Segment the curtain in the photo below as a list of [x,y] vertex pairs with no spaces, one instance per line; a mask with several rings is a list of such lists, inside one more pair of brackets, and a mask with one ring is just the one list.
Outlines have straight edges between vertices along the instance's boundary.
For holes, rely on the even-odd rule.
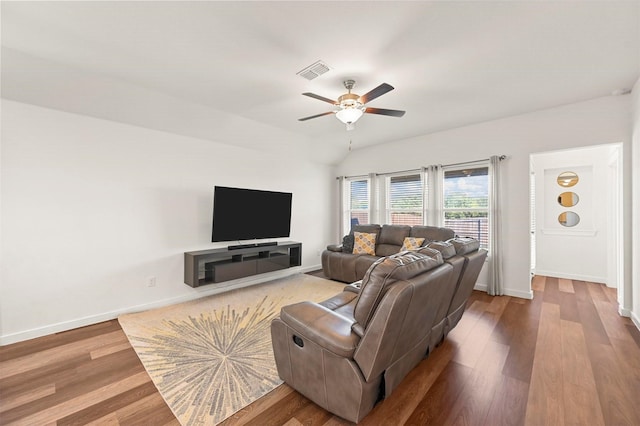
[[429,202],[429,187],[431,183],[428,176],[428,167],[421,167],[420,171],[422,182],[422,225],[428,225],[428,218],[430,205]]
[[368,175],[369,179],[369,189],[370,193],[369,202],[369,223],[374,224],[380,224],[381,222],[380,216],[379,201],[380,196],[379,191],[380,186],[378,177],[376,173],[371,173]]
[[339,225],[337,231],[338,232],[337,241],[342,241],[343,234],[344,235],[350,231],[344,232],[346,217],[345,186],[345,176],[341,176],[337,178],[338,184],[338,206],[339,216],[338,221]]
[[432,165],[425,168],[426,173],[427,201],[427,209],[426,224],[430,226],[435,226],[442,227],[444,222],[442,216],[442,180],[443,174],[441,165]]
[[489,190],[490,194],[489,227],[489,239],[490,243],[488,284],[487,291],[488,295],[504,295],[502,255],[502,243],[503,239],[502,226],[501,197],[502,199],[501,182],[501,170],[500,163],[504,156],[490,156],[490,186]]

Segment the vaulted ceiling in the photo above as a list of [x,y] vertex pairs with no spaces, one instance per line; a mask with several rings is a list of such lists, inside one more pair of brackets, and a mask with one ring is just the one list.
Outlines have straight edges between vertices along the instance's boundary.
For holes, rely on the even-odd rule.
[[[2,2],[2,96],[8,99],[250,148],[300,153],[322,162],[336,162],[345,155],[349,140],[357,148],[609,95],[616,90],[630,89],[640,75],[640,1],[606,1],[494,2],[490,1],[384,2],[221,2],[118,1],[108,2]],[[372,107],[407,110],[405,117],[397,118],[366,114],[350,132],[332,115],[302,122],[298,118],[332,110],[329,104],[300,95],[307,91],[334,99],[345,92],[342,80],[356,79],[355,93],[362,94],[386,81],[396,89],[370,102]],[[320,59],[331,69],[311,82],[295,74]]]

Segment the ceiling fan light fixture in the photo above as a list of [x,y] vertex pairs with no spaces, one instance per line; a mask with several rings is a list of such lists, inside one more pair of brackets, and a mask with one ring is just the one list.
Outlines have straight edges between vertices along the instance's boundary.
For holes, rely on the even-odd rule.
[[336,112],[336,116],[342,123],[347,124],[352,124],[356,122],[363,114],[363,110],[358,108],[352,107],[348,107],[340,110]]

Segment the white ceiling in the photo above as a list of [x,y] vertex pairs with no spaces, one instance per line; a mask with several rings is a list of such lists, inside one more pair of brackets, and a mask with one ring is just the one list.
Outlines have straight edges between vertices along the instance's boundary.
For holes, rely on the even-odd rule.
[[[336,162],[345,154],[349,139],[355,148],[411,137],[612,94],[615,89],[631,88],[640,75],[640,1],[605,1],[495,2],[491,1],[387,2],[177,2],[155,1],[129,2],[2,2],[2,97],[14,100],[252,148],[273,147],[282,151],[304,152],[319,161]],[[357,81],[354,93],[363,94],[385,81],[396,89],[372,101],[369,106],[407,110],[403,119],[366,114],[351,133],[333,116],[301,122],[296,119],[330,110],[332,105],[300,95],[307,91],[334,99],[345,92],[341,82],[349,77]],[[320,59],[331,67],[331,71],[309,82],[295,73]]]

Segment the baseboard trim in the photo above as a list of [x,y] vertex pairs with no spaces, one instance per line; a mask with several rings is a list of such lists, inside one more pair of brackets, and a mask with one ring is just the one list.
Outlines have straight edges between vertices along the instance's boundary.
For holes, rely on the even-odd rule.
[[306,267],[296,267],[264,274],[250,278],[231,281],[227,284],[223,284],[212,287],[203,286],[195,288],[193,293],[132,306],[62,322],[5,335],[0,336],[0,346],[2,346],[73,329],[115,319],[124,314],[139,312],[185,302],[224,292],[287,277],[292,275],[314,271],[320,269],[322,265],[315,265]]
[[322,265],[321,264],[318,264],[314,265],[306,267],[300,267],[300,272],[305,273],[320,270],[322,269]]
[[536,269],[535,274],[537,275],[558,278],[568,279],[596,283],[605,284],[608,282],[606,277],[595,276],[576,274],[570,274],[559,272]]
[[630,316],[632,321],[635,325],[638,330],[640,331],[640,319],[634,312],[630,312]]
[[[524,292],[524,291],[505,288],[503,291],[504,295],[514,297],[530,300],[533,299],[533,291]],[[488,285],[480,283],[475,283],[474,290],[482,291],[487,293]]]

